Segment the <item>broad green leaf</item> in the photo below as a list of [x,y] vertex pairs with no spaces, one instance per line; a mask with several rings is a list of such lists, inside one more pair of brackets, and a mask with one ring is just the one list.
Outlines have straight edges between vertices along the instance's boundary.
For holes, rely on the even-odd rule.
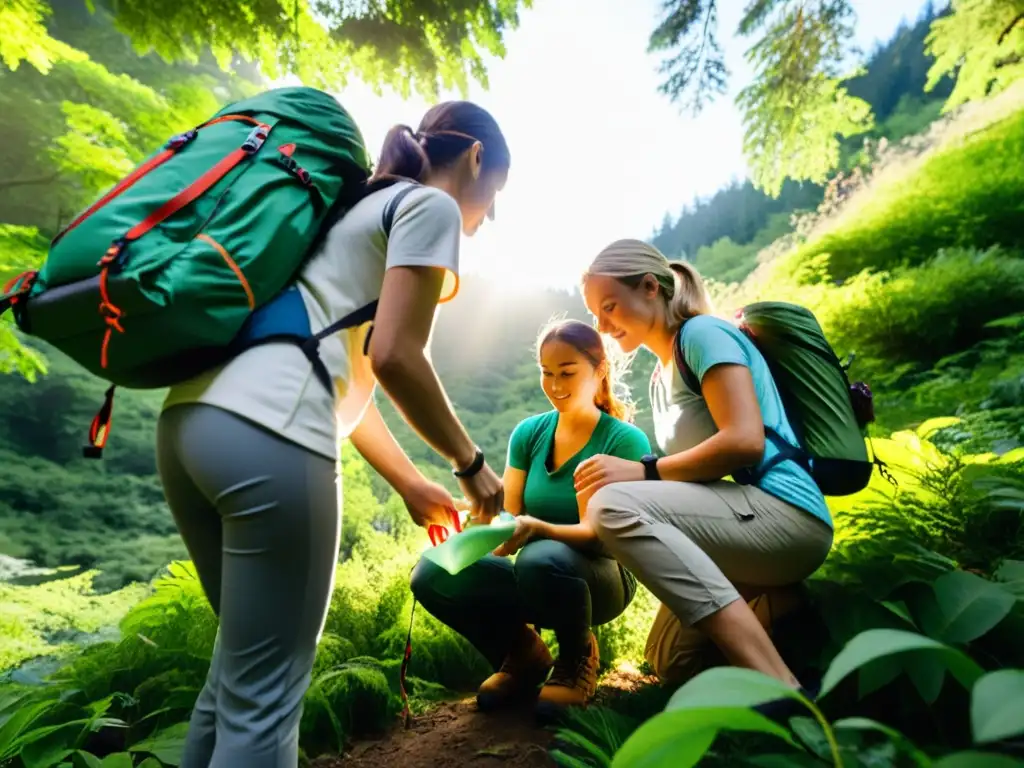
[[94,755],[81,749],[72,754],[72,765],[76,768],[102,768],[101,760]]
[[73,733],[55,731],[47,737],[26,744],[21,751],[19,756],[25,768],[48,768],[63,760],[74,753],[74,734],[81,729],[79,728]]
[[912,607],[922,631],[929,636],[947,643],[968,643],[984,635],[1005,618],[1015,603],[1015,598],[1004,588],[975,574],[964,571],[954,571],[944,575],[935,581],[930,591],[919,592],[914,598]]
[[948,755],[932,763],[932,768],[1024,768],[1024,762],[1005,755],[975,751],[965,751]]
[[133,753],[147,753],[155,757],[165,764],[171,766],[179,766],[182,755],[189,724],[186,722],[175,724],[154,734],[150,737],[134,744],[129,747],[129,751]]
[[21,745],[20,737],[33,722],[56,705],[51,701],[43,701],[28,705],[20,709],[0,726],[0,761],[14,757]]
[[824,731],[818,721],[812,717],[800,716],[791,718],[789,722],[790,727],[804,745],[810,749],[815,755],[823,760],[831,760],[831,749]]
[[881,723],[865,718],[853,717],[835,721],[832,726],[837,735],[845,731],[876,731],[886,735],[893,744],[904,754],[911,758],[915,764],[924,768],[931,765],[931,759],[898,731]]
[[904,671],[904,663],[900,657],[884,657],[871,664],[860,669],[858,676],[858,696],[862,699],[892,682]]
[[904,620],[909,624],[916,627],[916,623],[914,620],[907,607],[903,601],[890,601],[882,600],[880,604]]
[[915,633],[888,629],[875,629],[862,632],[850,641],[836,656],[823,677],[820,695],[824,696],[850,674],[879,660],[899,654],[918,653],[932,654],[942,659],[946,667],[965,687],[969,687],[983,674],[983,670],[970,658],[958,650],[933,639]]
[[1001,583],[1002,587],[1020,599],[1024,600],[1024,561],[1010,560],[1005,560],[995,572],[994,577]]
[[917,654],[911,654],[897,657],[896,662],[903,664],[909,677],[923,700],[930,705],[937,700],[941,692],[945,678],[945,666],[942,659],[933,655]]
[[977,681],[972,691],[971,700],[971,722],[973,738],[978,743],[991,742],[1024,734],[1024,670],[1014,669],[1005,669],[988,673]]
[[662,712],[642,725],[630,737],[615,755],[612,764],[612,768],[686,768],[697,765],[713,742],[719,731],[726,730],[751,731],[774,735],[792,745],[797,746],[787,731],[767,718],[749,709],[737,706],[730,708],[684,709]]
[[[105,757],[100,765],[100,768],[133,768],[133,760],[131,754],[127,752],[121,752],[108,755]],[[147,760],[152,759],[156,758],[147,758]]]
[[747,669],[734,667],[716,667],[703,672],[689,681],[673,694],[666,706],[666,711],[686,709],[702,709],[720,707],[750,707],[781,698],[792,698],[802,702],[807,706],[808,702],[799,692],[781,682],[762,673]]
[[151,756],[146,758],[137,768],[164,768],[163,764],[156,758]]

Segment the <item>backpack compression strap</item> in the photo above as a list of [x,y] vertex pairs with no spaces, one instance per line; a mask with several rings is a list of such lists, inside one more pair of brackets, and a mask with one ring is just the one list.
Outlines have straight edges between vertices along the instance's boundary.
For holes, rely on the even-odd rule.
[[[732,476],[737,483],[745,485],[757,484],[771,469],[786,460],[792,460],[810,474],[810,463],[808,454],[802,449],[792,444],[778,433],[774,428],[764,425],[765,436],[775,445],[777,452],[762,468],[743,468],[734,472]],[[673,360],[684,382],[695,394],[702,396],[701,384],[696,375],[686,362],[683,351],[682,327],[680,327],[673,345]]]

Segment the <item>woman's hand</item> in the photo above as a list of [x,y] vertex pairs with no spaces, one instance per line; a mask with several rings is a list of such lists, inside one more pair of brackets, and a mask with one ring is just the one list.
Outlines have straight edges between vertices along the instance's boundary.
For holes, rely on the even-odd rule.
[[410,485],[403,495],[403,500],[412,520],[419,526],[424,527],[434,524],[445,526],[450,526],[454,524],[453,512],[456,508],[452,495],[442,485],[425,479]]
[[521,515],[516,517],[516,528],[512,536],[505,542],[492,552],[495,556],[511,556],[525,545],[528,541],[539,533],[540,527],[540,521],[528,515]]
[[488,523],[502,511],[504,499],[503,483],[486,462],[476,474],[468,478],[460,478],[459,482],[463,491],[472,504],[472,511],[471,516],[474,523]]
[[587,494],[587,498],[605,486],[612,483],[644,480],[645,476],[644,467],[640,462],[628,460],[604,454],[598,454],[580,463],[574,473],[574,484],[577,494]]

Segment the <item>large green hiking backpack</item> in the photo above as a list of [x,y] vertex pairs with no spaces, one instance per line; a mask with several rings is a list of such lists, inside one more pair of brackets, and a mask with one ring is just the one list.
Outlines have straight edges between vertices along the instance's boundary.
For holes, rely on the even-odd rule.
[[[856,493],[868,485],[874,466],[879,466],[882,475],[891,481],[891,476],[880,459],[869,459],[865,438],[866,427],[874,418],[871,389],[863,382],[850,383],[847,374],[848,363],[842,363],[827,340],[814,314],[803,306],[782,302],[760,302],[744,306],[736,315],[737,325],[765,358],[783,402],[787,417],[797,436],[799,445],[794,445],[766,426],[766,437],[775,444],[779,452],[757,471],[748,468],[734,474],[733,479],[744,484],[756,484],[764,474],[779,462],[792,458],[808,471],[824,495],[841,496]],[[700,383],[683,357],[681,338],[676,339],[674,361],[688,387],[700,394]]]
[[[322,382],[325,376],[294,280],[328,222],[336,220],[360,198],[371,167],[360,131],[346,110],[331,95],[306,86],[274,89],[225,107],[200,126],[174,137],[73,220],[52,242],[43,267],[15,278],[0,295],[0,312],[13,305],[16,323],[23,332],[46,341],[113,386],[92,427],[85,455],[98,456],[106,440],[114,387],[161,388],[182,382],[226,360],[247,346],[274,338],[288,338],[302,345]],[[373,306],[331,325],[331,332],[371,319]]]

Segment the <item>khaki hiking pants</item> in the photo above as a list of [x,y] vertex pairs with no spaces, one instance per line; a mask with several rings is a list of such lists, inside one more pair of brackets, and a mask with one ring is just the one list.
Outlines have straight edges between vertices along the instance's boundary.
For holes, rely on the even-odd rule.
[[[708,660],[708,641],[693,625],[743,596],[765,625],[796,607],[793,591],[784,589],[807,578],[824,562],[832,545],[833,529],[814,516],[755,487],[724,481],[693,483],[669,481],[619,482],[601,489],[590,500],[587,513],[606,549],[661,601],[662,607],[648,637],[647,659],[662,678],[681,681],[701,670]],[[762,594],[773,598],[759,604]]]

